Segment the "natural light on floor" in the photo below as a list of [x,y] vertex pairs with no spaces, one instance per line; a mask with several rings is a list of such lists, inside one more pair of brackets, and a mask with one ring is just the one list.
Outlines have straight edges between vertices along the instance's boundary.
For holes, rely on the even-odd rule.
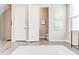
[[63,45],[29,45],[27,46],[20,46],[11,54],[14,55],[76,55],[76,54]]

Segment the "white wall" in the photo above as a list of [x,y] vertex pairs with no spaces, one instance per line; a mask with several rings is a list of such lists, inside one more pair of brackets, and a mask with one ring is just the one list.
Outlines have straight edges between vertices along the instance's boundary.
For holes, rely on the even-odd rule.
[[27,5],[20,5],[14,4],[16,5],[12,5],[12,41],[23,40],[24,41],[25,40],[26,42],[27,38]]
[[67,9],[67,15],[66,13],[67,19],[66,23],[67,21],[66,31],[66,42],[71,43],[71,5],[67,5],[66,7],[67,7],[66,11]]

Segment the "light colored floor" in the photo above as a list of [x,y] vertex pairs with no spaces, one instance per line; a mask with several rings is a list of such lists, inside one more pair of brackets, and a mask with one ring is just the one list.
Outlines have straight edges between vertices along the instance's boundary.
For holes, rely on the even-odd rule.
[[14,55],[76,55],[76,54],[67,48],[63,45],[33,45],[29,46],[22,46],[18,47],[15,51],[10,54]]
[[[42,42],[4,42],[4,43],[0,44],[0,53],[1,55],[11,55],[11,54],[17,54],[20,49],[23,49],[23,51],[26,51],[27,52],[28,50],[26,50],[26,47],[27,47],[30,49],[33,47],[37,46],[41,48],[37,48],[38,50],[41,49],[41,51],[44,51],[45,50],[45,52],[48,51],[48,53],[47,54],[53,54],[54,55],[54,54],[57,54],[60,55],[63,54],[64,55],[65,54],[65,55],[69,55],[70,54],[70,55],[79,54],[79,50],[77,50],[77,49],[73,48],[70,47],[70,44],[66,43],[66,42],[48,42],[46,41],[46,42],[45,41],[44,42],[42,41]],[[58,53],[56,53],[57,51],[60,51]],[[63,51],[67,51],[64,53]],[[42,53],[42,54],[46,54],[46,53]],[[41,52],[39,54],[41,54]],[[49,53],[50,51],[51,53]],[[45,48],[46,48],[46,51]],[[51,48],[51,47],[53,47]],[[33,49],[35,49],[33,48]],[[60,52],[62,52],[60,53]],[[25,47],[25,48],[24,48]],[[31,47],[31,48],[30,47]],[[56,49],[56,50],[55,50]],[[17,50],[18,50],[18,51]],[[29,50],[30,51],[30,50]],[[55,52],[54,51],[55,51]],[[69,52],[70,51],[70,52]],[[20,53],[20,52],[19,52]],[[25,54],[26,54],[26,53]]]

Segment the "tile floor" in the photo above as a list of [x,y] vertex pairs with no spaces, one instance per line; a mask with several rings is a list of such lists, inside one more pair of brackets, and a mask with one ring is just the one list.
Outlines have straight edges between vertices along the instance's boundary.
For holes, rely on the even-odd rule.
[[10,54],[12,55],[76,55],[74,52],[67,48],[63,45],[31,45],[29,46],[19,46],[15,51]]
[[[66,43],[66,42],[5,42],[5,43],[3,43],[0,45],[0,55],[11,55],[12,54],[13,55],[15,51],[17,51],[17,49],[21,48],[21,49],[23,48],[26,49],[26,48],[23,47],[27,47],[28,46],[29,47],[29,46],[33,46],[34,47],[34,46],[43,46],[43,50],[45,48],[47,49],[45,46],[48,46],[49,48],[52,47],[52,49],[54,49],[54,50],[51,50],[51,51],[54,51],[55,50],[55,51],[64,50],[64,51],[72,51],[70,53],[67,53],[67,52],[64,54],[63,52],[62,53],[59,52],[58,55],[60,54],[61,55],[63,54],[63,55],[74,55],[74,54],[77,54],[78,55],[79,54],[79,50],[75,49],[75,48],[71,48],[69,43]],[[47,53],[47,54],[51,54],[54,55],[55,53],[52,54],[52,53]],[[55,50],[55,47],[56,47],[56,49],[58,49],[58,50]],[[58,48],[58,47],[62,47],[62,48]],[[43,55],[44,53],[42,53]],[[23,50],[26,51],[26,50]],[[27,54],[25,53],[25,54]],[[50,46],[50,47],[49,47]],[[50,50],[50,49],[49,49]],[[27,50],[28,51],[28,50]],[[16,54],[16,53],[15,53]],[[40,53],[41,54],[41,53]],[[46,53],[45,53],[46,54]]]

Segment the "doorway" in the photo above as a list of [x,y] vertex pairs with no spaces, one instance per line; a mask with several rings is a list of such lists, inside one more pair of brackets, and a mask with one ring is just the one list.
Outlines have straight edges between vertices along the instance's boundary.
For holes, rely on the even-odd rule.
[[45,41],[43,42],[48,41],[48,28],[49,24],[48,26],[49,21],[48,23],[48,18],[49,14],[48,16],[49,12],[48,13],[49,9],[48,7],[42,7],[41,9],[40,7],[39,14],[40,14],[39,17],[40,21],[39,26],[39,41],[43,41],[41,42]]

